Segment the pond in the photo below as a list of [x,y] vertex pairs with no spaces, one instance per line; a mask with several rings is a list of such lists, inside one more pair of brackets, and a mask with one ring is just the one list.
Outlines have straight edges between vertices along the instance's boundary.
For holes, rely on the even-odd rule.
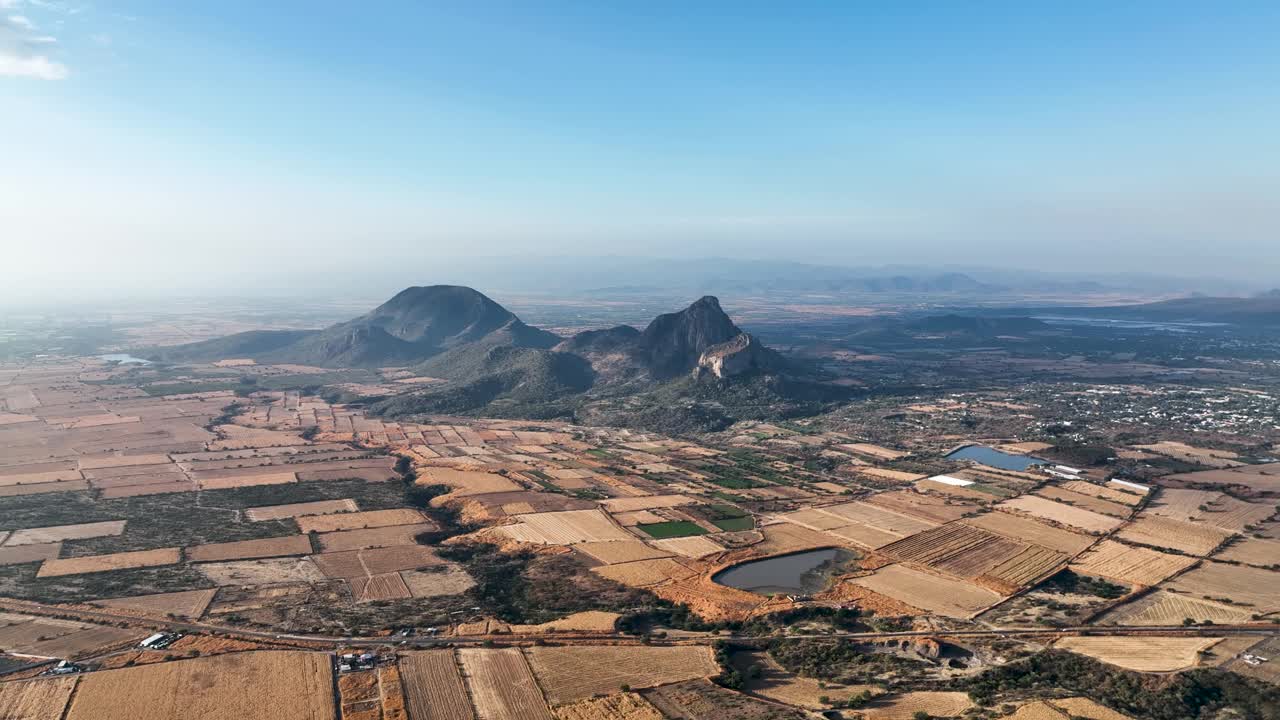
[[972,460],[985,465],[1002,469],[1022,471],[1034,466],[1048,464],[1047,462],[1030,456],[1006,453],[981,445],[968,445],[949,454],[945,458],[952,460]]
[[133,364],[148,365],[152,363],[149,360],[138,358],[126,353],[115,353],[100,355],[99,359],[108,362],[116,362],[120,364]]
[[837,548],[825,548],[747,562],[724,570],[714,576],[712,580],[723,585],[763,595],[782,594],[813,594],[825,589],[833,576],[843,565],[856,557],[851,551]]

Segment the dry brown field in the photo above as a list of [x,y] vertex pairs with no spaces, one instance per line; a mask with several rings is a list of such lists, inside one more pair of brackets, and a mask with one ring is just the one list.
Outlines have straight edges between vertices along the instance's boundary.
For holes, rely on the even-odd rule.
[[1230,468],[1243,464],[1234,459],[1239,456],[1234,452],[1200,448],[1173,441],[1163,441],[1158,443],[1143,445],[1134,445],[1136,449],[1155,453],[1186,462],[1203,466],[1222,468]]
[[1146,513],[1183,521],[1191,520],[1201,514],[1197,507],[1211,502],[1223,496],[1221,492],[1204,490],[1177,488],[1161,488],[1156,498],[1149,504]]
[[419,545],[406,545],[314,555],[312,559],[317,567],[328,577],[333,578],[351,579],[415,569],[443,563],[430,548]]
[[1228,598],[1234,603],[1248,606],[1255,613],[1267,614],[1280,611],[1280,572],[1244,566],[1235,566],[1206,560],[1199,566],[1163,584],[1164,589],[1185,593],[1197,598]]
[[1125,604],[1106,614],[1102,620],[1107,623],[1128,626],[1161,626],[1180,625],[1186,617],[1198,622],[1210,621],[1217,624],[1230,624],[1248,622],[1253,614],[1252,609],[1218,603],[1179,594],[1158,590],[1131,602]]
[[391,526],[386,527],[323,533],[318,536],[320,547],[326,552],[338,552],[373,548],[415,544],[415,536],[438,529],[433,522],[420,524]]
[[83,480],[82,474],[78,470],[68,469],[32,473],[10,474],[0,475],[0,486],[34,485],[69,481]]
[[1068,481],[1061,484],[1064,489],[1083,494],[1090,495],[1114,502],[1127,505],[1137,505],[1145,496],[1132,492],[1127,492],[1114,487],[1104,486],[1082,480]]
[[1247,465],[1228,470],[1211,470],[1166,476],[1163,480],[1184,481],[1198,484],[1219,485],[1239,485],[1260,492],[1280,492],[1280,462],[1261,465]]
[[82,524],[14,530],[5,543],[6,547],[37,544],[46,544],[70,540],[122,535],[126,524],[124,520]]
[[187,618],[198,619],[212,601],[217,591],[216,589],[208,589],[117,598],[95,601],[90,604],[103,607],[134,612],[144,615],[163,617],[169,614]]
[[931,717],[938,718],[958,717],[974,705],[965,692],[925,691],[889,695],[874,701],[860,710],[868,720],[912,720],[916,713],[923,712]]
[[1049,701],[1050,704],[1068,714],[1072,720],[1079,718],[1086,720],[1135,720],[1130,717],[1109,709],[1088,698],[1082,697],[1074,697]]
[[999,507],[1020,511],[1050,521],[1095,533],[1104,533],[1114,529],[1121,524],[1122,520],[1032,495],[1023,495],[1000,503]]
[[271,585],[295,582],[315,583],[322,582],[326,579],[309,557],[218,562],[195,565],[210,581],[219,586],[244,585]]
[[60,677],[56,678],[0,683],[0,720],[61,720],[65,708],[78,679],[77,677]]
[[461,594],[475,585],[475,581],[464,569],[450,565],[433,568],[401,571],[400,575],[413,597],[420,598],[444,596]]
[[664,686],[644,691],[641,695],[671,720],[789,720],[804,720],[810,716],[802,712],[781,707],[775,703],[758,700],[737,692],[727,690],[705,680],[699,680]]
[[1204,556],[1209,554],[1231,535],[1228,532],[1202,524],[1185,522],[1157,516],[1143,516],[1132,522],[1116,533],[1116,537],[1136,543],[1163,548],[1168,548],[1199,556]]
[[569,545],[579,543],[618,540],[635,540],[634,536],[613,522],[608,515],[598,510],[575,510],[517,516],[521,522],[514,525],[502,526],[496,530],[520,542],[553,545]]
[[880,552],[892,558],[927,565],[945,573],[965,578],[973,578],[1020,554],[1028,546],[994,534],[959,523],[953,523],[928,530],[880,548]]
[[690,536],[692,537],[674,538],[653,541],[654,546],[684,557],[696,559],[725,551],[725,547],[709,538],[701,536]]
[[512,633],[531,634],[558,632],[613,632],[620,617],[619,613],[599,611],[585,611],[571,614],[553,621],[532,625],[511,625],[510,629]]
[[853,583],[912,606],[953,618],[968,618],[989,607],[1001,599],[1001,595],[983,587],[917,570],[900,564],[895,564],[880,569],[871,575],[853,579]]
[[601,506],[611,513],[629,512],[679,506],[695,503],[696,499],[688,496],[675,494],[677,495],[656,495],[637,497],[614,498],[601,501]]
[[1070,567],[1075,572],[1087,575],[1095,575],[1126,583],[1153,586],[1197,563],[1195,558],[1130,546],[1110,540],[1104,540],[1075,560]]
[[925,475],[875,467],[864,467],[860,466],[853,469],[855,473],[868,476],[880,480],[886,480],[895,483],[909,483],[924,479]]
[[838,537],[834,533],[830,534],[815,531],[785,521],[773,524],[759,527],[758,531],[763,535],[764,541],[750,547],[754,554],[761,556],[784,554],[801,550],[839,545],[849,545],[851,541]]
[[906,490],[877,493],[866,498],[865,502],[891,511],[919,518],[935,523],[945,523],[961,519],[965,514],[978,510],[980,506],[974,503]]
[[532,668],[551,703],[557,705],[590,697],[597,694],[617,693],[624,684],[634,688],[644,688],[716,675],[720,672],[709,647],[586,646],[536,646],[529,649]]
[[141,631],[107,626],[89,625],[78,631],[32,645],[27,649],[31,654],[46,657],[72,659],[94,654],[121,645],[133,645],[149,633]]
[[438,467],[419,468],[419,476],[417,483],[421,485],[443,484],[452,488],[449,496],[458,497],[490,493],[520,491],[521,487],[510,480],[494,473]]
[[188,547],[185,551],[187,559],[194,562],[206,562],[232,560],[241,560],[300,555],[305,555],[312,552],[311,540],[307,535],[291,536],[211,544]]
[[91,673],[82,676],[66,720],[188,720],[195,718],[234,718],[238,720],[334,720],[333,681],[329,655],[319,653],[273,651],[237,653]]
[[1131,506],[1121,503],[1114,502],[1091,495],[1073,491],[1061,487],[1047,486],[1035,491],[1035,495],[1064,503],[1116,518],[1127,518],[1132,514],[1133,510]]
[[664,715],[640,695],[633,693],[620,693],[604,697],[586,700],[556,708],[554,713],[557,720],[664,720]]
[[1263,567],[1280,564],[1280,540],[1248,537],[1236,539],[1229,545],[1214,555],[1214,559],[1243,563]]
[[78,622],[48,618],[25,616],[12,616],[5,619],[8,623],[0,628],[0,647],[8,651],[35,655],[40,644],[77,633],[89,626]]
[[353,595],[357,602],[367,602],[383,600],[404,599],[412,596],[410,591],[398,572],[392,572],[373,576],[351,578],[350,582]]
[[199,489],[197,483],[187,480],[167,482],[152,484],[140,484],[108,488],[101,490],[101,498],[106,499],[113,499],[151,495],[185,492],[193,492]]
[[988,569],[977,581],[981,584],[1003,594],[1012,593],[1018,588],[1032,583],[1053,574],[1065,564],[1068,558],[1066,554],[1032,544],[1020,553]]
[[846,449],[881,460],[895,460],[909,455],[909,452],[901,451],[869,443],[852,443],[839,445],[838,447]]
[[474,720],[475,716],[453,650],[442,649],[406,653],[401,656],[399,663],[409,716],[414,720]]
[[520,650],[515,648],[492,650],[467,648],[456,651],[479,720],[553,720],[526,659]]
[[864,525],[901,538],[936,527],[938,523],[887,509],[865,502],[858,501],[823,507],[822,512],[844,518],[852,524]]
[[420,524],[428,522],[421,512],[407,508],[321,515],[309,515],[296,519],[302,533],[314,532],[321,533],[392,526]]
[[353,499],[340,499],[250,508],[245,511],[246,517],[251,521],[261,521],[337,513],[358,512],[358,507]]
[[13,547],[0,547],[0,566],[38,562],[57,558],[61,551],[61,542],[41,545],[28,545]]
[[47,560],[43,562],[36,577],[48,577],[101,572],[132,568],[149,567],[178,564],[181,560],[181,548],[163,548],[151,550],[126,552],[103,555]]
[[1169,672],[1193,667],[1199,664],[1199,653],[1220,642],[1222,638],[1180,637],[1169,637],[1081,636],[1060,638],[1054,647],[1079,653],[1113,665],[1142,672]]
[[341,720],[381,720],[381,707],[377,671],[369,671],[351,672],[339,675],[338,684]]
[[674,553],[657,549],[643,542],[637,541],[614,541],[585,543],[574,545],[574,549],[604,564],[613,564],[665,557],[669,557]]
[[87,491],[91,488],[87,481],[66,481],[62,482],[45,483],[4,487],[0,487],[0,497],[82,491]]
[[646,587],[674,579],[690,578],[697,573],[672,558],[659,558],[655,559],[623,563],[593,568],[592,571],[604,577],[632,587]]
[[200,489],[207,490],[228,489],[255,486],[293,483],[298,481],[293,472],[276,472],[251,475],[197,479]]

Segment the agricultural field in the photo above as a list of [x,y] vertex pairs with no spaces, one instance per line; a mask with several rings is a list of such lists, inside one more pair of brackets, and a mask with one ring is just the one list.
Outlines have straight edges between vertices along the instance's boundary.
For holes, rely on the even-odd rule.
[[0,720],[58,720],[63,717],[64,710],[79,678],[73,677],[56,678],[0,683]]
[[188,560],[194,562],[209,562],[231,560],[239,560],[304,555],[313,552],[310,538],[305,535],[286,536],[286,537],[239,541],[195,546],[186,548],[185,555]]
[[1168,672],[1194,667],[1200,663],[1200,654],[1220,642],[1223,638],[1177,637],[1092,637],[1083,636],[1062,638],[1054,646],[1058,648],[1069,650],[1127,669],[1145,672]]
[[105,572],[125,569],[173,565],[181,563],[181,548],[163,548],[161,549],[137,551],[90,556],[46,560],[41,565],[36,577],[50,577]]
[[924,691],[889,695],[873,701],[859,710],[867,720],[914,720],[919,712],[929,717],[959,717],[974,704],[964,692]]
[[1023,495],[1000,503],[998,507],[1024,513],[1065,526],[1082,530],[1086,532],[1099,534],[1111,531],[1122,524],[1123,520],[1033,495]]
[[414,720],[474,720],[475,715],[462,678],[460,668],[452,650],[432,650],[408,653],[401,656],[399,664],[409,715]]
[[186,720],[203,717],[249,720],[334,720],[333,677],[329,657],[321,653],[278,651],[236,653],[90,673],[81,677],[66,720]]
[[359,508],[353,499],[338,499],[251,508],[246,509],[245,514],[248,519],[255,522],[295,518],[316,515],[325,515],[335,513],[352,513],[357,512]]
[[1248,608],[1253,612],[1264,615],[1280,611],[1280,572],[1244,566],[1236,566],[1205,560],[1202,564],[1162,585],[1163,589],[1203,599],[1225,599],[1236,605]]
[[555,706],[598,695],[616,693],[624,686],[639,689],[717,675],[720,670],[709,647],[590,647],[586,646],[542,647],[536,646],[528,650],[531,666],[548,700]]
[[758,700],[745,695],[722,688],[705,679],[674,684],[643,691],[641,695],[662,712],[665,717],[674,720],[723,720],[728,717],[737,720],[804,720],[809,717],[806,713],[780,706],[775,703]]
[[1193,523],[1151,515],[1147,515],[1136,519],[1116,533],[1116,538],[1139,544],[1175,550],[1192,555],[1203,557],[1209,554],[1229,537],[1231,533],[1205,524]]
[[1001,595],[979,586],[895,564],[879,569],[872,575],[856,578],[850,582],[912,606],[954,618],[969,618],[1001,600]]
[[553,720],[526,659],[518,648],[500,650],[460,649],[457,653],[478,720]]
[[1021,554],[1028,546],[1007,539],[960,523],[955,523],[928,530],[880,548],[879,552],[898,560],[922,564],[942,572],[962,578],[973,578]]
[[646,524],[640,524],[635,527],[654,539],[662,539],[681,538],[706,534],[706,530],[691,521],[670,521]]
[[599,698],[582,700],[576,703],[561,706],[554,709],[556,720],[664,720],[664,715],[640,695],[633,693],[620,693]]
[[107,608],[134,612],[146,616],[164,617],[170,615],[194,619],[201,617],[215,596],[217,589],[209,589],[118,598],[94,601],[92,604]]
[[1110,540],[1104,540],[1075,560],[1070,567],[1073,571],[1088,575],[1095,575],[1120,581],[1124,583],[1152,586],[1196,564],[1196,558],[1160,552],[1145,548],[1131,546]]
[[1187,618],[1198,623],[1229,624],[1246,623],[1251,620],[1253,612],[1250,608],[1231,605],[1164,591],[1156,591],[1119,607],[1103,616],[1102,623],[1132,626],[1169,626],[1182,624]]

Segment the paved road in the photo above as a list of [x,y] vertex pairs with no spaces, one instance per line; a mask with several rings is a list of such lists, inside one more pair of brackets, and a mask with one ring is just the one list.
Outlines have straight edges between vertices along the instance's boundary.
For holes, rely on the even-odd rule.
[[[542,635],[474,635],[437,637],[417,636],[408,638],[390,637],[340,637],[266,632],[210,623],[189,621],[155,621],[101,610],[73,609],[28,602],[0,599],[0,609],[36,615],[52,615],[105,624],[125,623],[150,629],[191,633],[213,633],[286,644],[320,645],[326,648],[403,646],[407,648],[421,648],[452,644],[481,644],[487,642],[526,641]],[[967,637],[978,638],[1047,637],[1075,635],[1119,636],[1170,635],[1219,636],[1256,635],[1260,637],[1280,635],[1280,625],[1227,625],[1193,626],[1168,626],[1126,627],[1076,626],[1064,628],[973,629],[943,631],[925,630],[886,632],[851,632],[793,635],[787,637],[804,638],[867,640],[921,637]],[[576,644],[639,642],[637,636],[620,633],[563,633],[554,635],[555,642]],[[724,634],[709,634],[652,640],[654,644],[708,644],[723,640],[746,642],[763,639],[758,637]]]

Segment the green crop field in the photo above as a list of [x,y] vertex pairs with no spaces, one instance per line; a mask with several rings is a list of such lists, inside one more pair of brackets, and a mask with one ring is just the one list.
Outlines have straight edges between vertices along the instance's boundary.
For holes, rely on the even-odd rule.
[[707,530],[690,521],[670,521],[658,523],[644,524],[637,525],[640,529],[654,538],[661,539],[684,537],[706,534]]

